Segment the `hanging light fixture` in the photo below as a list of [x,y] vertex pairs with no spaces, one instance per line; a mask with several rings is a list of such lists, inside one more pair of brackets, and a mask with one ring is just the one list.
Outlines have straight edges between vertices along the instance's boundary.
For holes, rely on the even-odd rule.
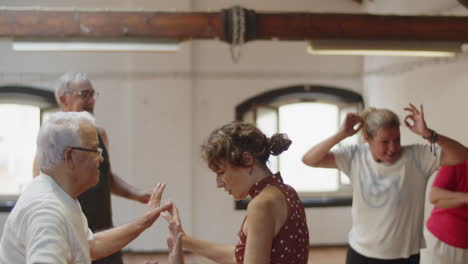
[[462,43],[456,42],[449,42],[411,41],[376,41],[354,40],[322,40],[314,40],[310,41],[307,50],[308,54],[329,55],[366,55],[389,56],[415,56],[438,57],[450,57],[461,51]]
[[12,49],[16,51],[65,51],[98,52],[175,52],[179,50],[180,46],[178,42],[174,40],[169,40],[133,39],[129,40],[121,39],[82,39],[64,38],[58,39],[36,38],[18,38],[13,40]]

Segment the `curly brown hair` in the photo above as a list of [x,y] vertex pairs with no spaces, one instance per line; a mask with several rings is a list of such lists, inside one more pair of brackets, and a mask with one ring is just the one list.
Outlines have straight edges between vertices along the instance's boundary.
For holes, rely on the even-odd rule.
[[265,166],[270,154],[277,156],[288,149],[292,142],[286,134],[276,133],[270,139],[254,125],[249,123],[235,121],[214,130],[208,137],[206,141],[201,147],[202,157],[207,163],[209,168],[214,171],[218,171],[220,162],[224,160],[235,166],[246,166],[245,162],[242,158],[242,154],[246,152],[250,153],[261,165]]

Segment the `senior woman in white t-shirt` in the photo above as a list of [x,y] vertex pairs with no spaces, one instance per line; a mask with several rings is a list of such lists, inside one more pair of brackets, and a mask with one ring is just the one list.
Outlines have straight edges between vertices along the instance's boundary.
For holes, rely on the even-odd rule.
[[[430,144],[401,146],[400,141],[400,122],[398,116],[390,110],[369,108],[359,115],[349,113],[338,132],[311,148],[303,157],[303,162],[308,166],[339,169],[349,176],[353,187],[352,226],[349,236],[349,246],[346,263],[351,264],[381,264],[388,263],[394,264],[419,263],[420,248],[425,247],[423,235],[423,219],[425,192],[427,181],[431,175],[441,166],[454,165],[468,159],[468,150],[461,144],[428,128],[424,118],[423,107],[417,108],[411,104],[403,109],[409,113],[404,120],[405,125],[414,133],[428,140]],[[345,146],[331,152],[331,148],[346,138],[355,135],[360,129],[367,144]]]

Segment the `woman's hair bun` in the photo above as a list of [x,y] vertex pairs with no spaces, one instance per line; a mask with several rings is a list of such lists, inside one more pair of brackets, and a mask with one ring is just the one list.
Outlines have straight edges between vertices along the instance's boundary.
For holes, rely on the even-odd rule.
[[280,154],[288,149],[292,142],[285,133],[276,133],[270,138],[268,142],[269,144],[269,150],[272,155],[276,156]]

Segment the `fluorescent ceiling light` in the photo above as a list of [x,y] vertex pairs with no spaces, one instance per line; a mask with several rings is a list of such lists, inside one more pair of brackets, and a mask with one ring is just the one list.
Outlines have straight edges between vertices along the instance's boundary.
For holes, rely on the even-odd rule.
[[368,55],[391,56],[415,56],[438,57],[450,57],[461,51],[462,43],[452,42],[430,42],[420,41],[416,42],[412,41],[370,41],[336,40],[314,40],[309,42],[307,50],[308,54],[329,55]]
[[167,41],[143,40],[132,40],[110,39],[103,40],[99,39],[92,39],[88,40],[82,39],[14,39],[12,46],[13,50],[18,51],[79,51],[118,52],[175,52],[179,50],[179,42],[172,40]]

